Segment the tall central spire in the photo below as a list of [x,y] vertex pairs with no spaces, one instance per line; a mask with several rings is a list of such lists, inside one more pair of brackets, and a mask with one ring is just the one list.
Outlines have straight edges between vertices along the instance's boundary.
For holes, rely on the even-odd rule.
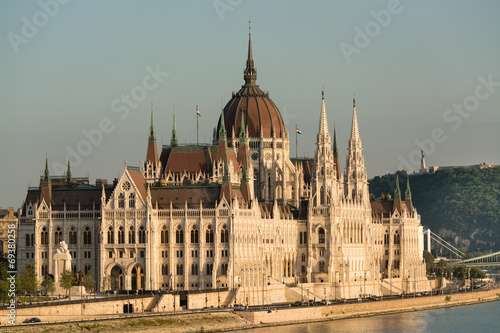
[[353,98],[353,116],[352,121],[351,136],[351,140],[359,140],[359,133],[357,117],[355,103],[355,98]]
[[253,56],[252,55],[251,37],[250,24],[250,20],[249,23],[249,38],[248,51],[248,55],[246,63],[246,67],[244,72],[244,76],[245,84],[248,85],[254,85],[256,80],[257,72],[254,66]]
[[178,144],[178,140],[176,130],[175,113],[175,109],[174,107],[173,116],[173,124],[171,138],[171,147],[176,147]]

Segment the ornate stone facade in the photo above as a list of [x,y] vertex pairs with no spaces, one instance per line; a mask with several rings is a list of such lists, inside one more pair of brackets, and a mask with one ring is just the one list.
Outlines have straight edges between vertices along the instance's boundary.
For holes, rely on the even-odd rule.
[[111,275],[112,289],[204,291],[227,287],[234,302],[257,304],[301,298],[347,298],[428,289],[422,255],[423,247],[420,218],[412,204],[409,183],[403,201],[398,186],[394,200],[370,200],[356,110],[354,104],[345,173],[341,173],[335,131],[333,146],[328,126],[324,95],[321,102],[319,127],[314,160],[291,159],[289,155],[289,134],[274,103],[255,83],[256,74],[250,43],[247,64],[244,74],[245,83],[224,108],[211,145],[179,145],[174,120],[170,145],[164,145],[158,158],[152,112],[146,159],[142,168],[126,166],[121,176],[111,184],[101,180],[90,186],[86,178],[72,179],[69,163],[67,177],[51,178],[47,167],[39,187],[29,189],[19,220],[20,261],[22,266],[34,258],[40,275],[55,273],[52,261],[57,246],[62,239],[67,242],[74,270],[92,271],[100,286]]

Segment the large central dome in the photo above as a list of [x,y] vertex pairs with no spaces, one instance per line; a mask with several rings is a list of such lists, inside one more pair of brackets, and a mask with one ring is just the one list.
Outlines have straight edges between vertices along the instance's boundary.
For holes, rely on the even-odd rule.
[[[228,138],[232,137],[234,129],[234,136],[238,138],[241,128],[241,118],[244,117],[244,123],[248,130],[247,137],[254,138],[270,138],[274,137],[279,138],[283,138],[285,129],[281,115],[278,109],[274,103],[269,97],[269,93],[264,93],[255,83],[257,75],[253,60],[252,54],[251,39],[249,34],[248,57],[244,74],[245,83],[239,91],[233,94],[231,99],[224,108],[223,114]],[[219,133],[220,125],[220,117],[219,119],[217,133]]]

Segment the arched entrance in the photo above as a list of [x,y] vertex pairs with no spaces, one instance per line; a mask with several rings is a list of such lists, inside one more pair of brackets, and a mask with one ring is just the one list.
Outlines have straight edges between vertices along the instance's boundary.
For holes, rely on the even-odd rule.
[[122,270],[119,266],[115,266],[111,271],[111,289],[114,290],[119,290],[123,289],[123,274]]
[[137,265],[132,269],[131,274],[131,289],[134,290],[140,289],[144,289],[144,274],[142,269],[140,265]]

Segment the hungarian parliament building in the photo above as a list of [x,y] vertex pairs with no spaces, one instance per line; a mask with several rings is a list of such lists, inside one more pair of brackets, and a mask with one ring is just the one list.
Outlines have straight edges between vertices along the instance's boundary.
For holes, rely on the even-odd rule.
[[351,129],[345,168],[341,171],[335,129],[332,137],[328,124],[324,95],[318,106],[319,123],[314,158],[290,158],[290,134],[276,105],[257,84],[250,37],[243,83],[225,106],[216,126],[212,144],[179,145],[174,114],[170,145],[163,145],[158,153],[152,110],[145,162],[139,167],[125,166],[120,177],[111,182],[99,178],[91,185],[87,177],[73,177],[69,162],[66,176],[51,177],[46,159],[44,172],[38,187],[30,187],[19,213],[18,236],[18,272],[33,260],[40,280],[58,271],[54,259],[63,240],[67,245],[73,272],[91,272],[99,287],[108,279],[113,290],[162,290],[178,293],[210,292],[216,290],[225,290],[249,305],[284,301],[305,289],[316,298],[346,298],[428,290],[423,253],[423,238],[420,217],[412,203],[409,179],[403,196],[398,183],[394,193],[377,199],[370,196],[355,104],[353,103]]

